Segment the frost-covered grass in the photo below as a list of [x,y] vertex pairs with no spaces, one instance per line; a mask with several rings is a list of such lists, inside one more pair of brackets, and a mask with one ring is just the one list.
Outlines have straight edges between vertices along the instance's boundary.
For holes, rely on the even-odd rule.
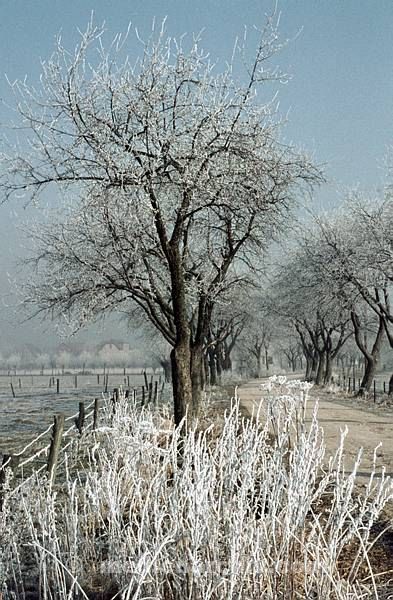
[[367,569],[372,527],[393,491],[390,480],[372,476],[362,496],[356,492],[356,477],[360,456],[349,476],[344,471],[344,435],[333,459],[325,456],[323,437],[315,412],[311,423],[305,425],[304,409],[307,398],[307,385],[275,378],[268,383],[260,419],[242,420],[236,399],[224,417],[204,428],[199,424],[176,431],[168,415],[137,409],[122,399],[113,417],[109,403],[104,427],[76,442],[69,455],[62,480],[52,490],[44,477],[38,476],[7,496],[0,518],[0,575],[4,600],[33,598],[35,593],[46,599],[97,598],[151,599],[312,599],[357,599],[377,596],[377,579],[369,571],[365,582],[360,581]]

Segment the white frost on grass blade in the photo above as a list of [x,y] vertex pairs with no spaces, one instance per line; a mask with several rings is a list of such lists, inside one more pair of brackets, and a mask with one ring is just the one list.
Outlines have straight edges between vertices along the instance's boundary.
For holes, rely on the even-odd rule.
[[22,599],[29,577],[24,564],[34,564],[33,581],[43,598],[65,600],[81,589],[88,598],[116,596],[136,600],[145,598],[277,600],[286,598],[357,600],[376,596],[378,580],[368,575],[367,586],[358,580],[360,565],[367,565],[367,553],[372,545],[372,528],[393,492],[391,481],[382,473],[379,480],[373,474],[362,496],[356,489],[356,476],[360,463],[360,454],[349,476],[344,469],[344,433],[335,456],[325,465],[325,448],[316,408],[310,422],[304,422],[308,389],[301,382],[286,382],[278,378],[269,382],[267,396],[257,419],[243,420],[236,399],[219,424],[202,431],[199,425],[176,431],[167,414],[137,408],[122,397],[115,408],[108,402],[104,427],[75,443],[66,460],[64,479],[53,492],[42,474],[32,478],[15,493],[9,485],[0,519],[0,566],[4,599]]

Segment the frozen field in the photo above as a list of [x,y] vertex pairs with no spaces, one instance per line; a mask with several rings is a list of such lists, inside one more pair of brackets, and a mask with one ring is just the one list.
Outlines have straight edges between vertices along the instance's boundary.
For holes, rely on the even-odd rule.
[[[66,417],[78,412],[79,401],[85,401],[87,406],[95,398],[101,398],[105,393],[104,376],[100,375],[99,384],[97,374],[77,376],[77,389],[75,385],[75,375],[54,375],[54,386],[49,387],[50,375],[35,375],[0,376],[0,454],[9,451],[17,451],[28,441],[47,428],[52,423],[54,414],[64,413]],[[127,389],[141,388],[144,383],[144,377],[139,369],[138,373],[132,373],[124,376],[124,372],[108,375],[108,395],[117,387]],[[56,391],[56,378],[60,379],[59,395]],[[11,383],[12,383],[16,397],[12,395]],[[152,374],[148,374],[149,382]],[[160,376],[156,375],[155,380]]]

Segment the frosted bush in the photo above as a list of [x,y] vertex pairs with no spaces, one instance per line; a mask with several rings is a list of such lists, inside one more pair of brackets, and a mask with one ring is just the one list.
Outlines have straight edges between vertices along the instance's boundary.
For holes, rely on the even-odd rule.
[[[344,471],[344,434],[335,456],[327,459],[316,409],[309,423],[303,418],[308,387],[278,378],[269,381],[269,393],[262,403],[258,419],[245,420],[241,417],[237,398],[225,414],[219,434],[213,432],[213,424],[203,430],[198,424],[176,430],[167,414],[137,408],[121,397],[115,413],[108,402],[102,429],[75,442],[64,463],[63,478],[52,489],[44,477],[38,475],[17,491],[7,493],[6,509],[1,516],[2,546],[0,569],[3,579],[4,599],[23,599],[27,584],[47,599],[94,598],[171,599],[266,599],[309,598],[353,600],[377,595],[374,578],[363,584],[358,579],[359,568],[367,562],[367,553],[372,543],[371,529],[392,494],[392,483],[383,473],[377,481],[373,474],[363,495],[356,490],[356,476],[361,460],[360,454],[349,476]],[[34,563],[37,575],[32,579],[23,568],[23,559]],[[348,555],[348,547],[356,549]]]

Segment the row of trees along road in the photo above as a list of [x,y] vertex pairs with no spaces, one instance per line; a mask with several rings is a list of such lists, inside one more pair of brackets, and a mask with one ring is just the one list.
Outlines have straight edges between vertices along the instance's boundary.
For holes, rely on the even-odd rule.
[[[138,306],[171,348],[175,419],[178,424],[188,408],[190,414],[197,413],[202,385],[204,347],[212,331],[211,323],[214,308],[256,265],[270,238],[277,232],[298,191],[319,181],[322,175],[306,157],[279,139],[280,122],[272,99],[272,81],[278,84],[284,76],[270,63],[280,46],[274,20],[270,18],[260,35],[252,61],[246,61],[244,48],[236,47],[234,61],[220,73],[201,48],[199,39],[192,39],[189,48],[166,37],[164,27],[141,45],[140,57],[135,60],[126,57],[127,40],[118,36],[105,50],[103,31],[90,23],[74,52],[67,52],[59,38],[53,57],[43,63],[39,88],[23,82],[15,83],[20,143],[3,154],[0,185],[5,199],[25,195],[34,200],[56,188],[67,200],[67,206],[30,232],[34,245],[32,263],[37,273],[25,286],[25,303],[37,313],[65,316],[78,327],[108,311]],[[234,74],[241,63],[244,67],[238,83]]]
[[[383,197],[366,198],[356,192],[349,194],[340,210],[327,216],[319,216],[299,235],[287,261],[278,270],[271,288],[269,301],[271,310],[280,316],[298,334],[307,363],[306,376],[320,384],[330,382],[332,364],[346,341],[353,336],[360,353],[364,356],[365,369],[359,394],[369,393],[375,375],[384,338],[393,349],[393,314],[390,301],[393,278],[393,199],[389,189]],[[393,393],[393,374],[389,384],[389,394]]]

